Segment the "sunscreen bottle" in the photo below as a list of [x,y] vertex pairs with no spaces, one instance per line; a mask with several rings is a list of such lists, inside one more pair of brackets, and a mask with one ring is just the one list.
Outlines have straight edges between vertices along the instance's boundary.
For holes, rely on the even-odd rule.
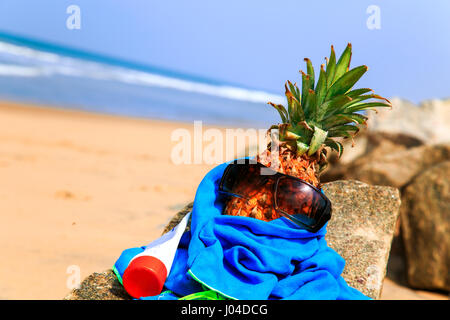
[[132,297],[136,298],[159,295],[161,292],[172,265],[179,242],[186,228],[191,213],[188,213],[176,227],[159,238],[147,245],[144,251],[136,255],[130,262],[125,270],[122,278],[125,289]]

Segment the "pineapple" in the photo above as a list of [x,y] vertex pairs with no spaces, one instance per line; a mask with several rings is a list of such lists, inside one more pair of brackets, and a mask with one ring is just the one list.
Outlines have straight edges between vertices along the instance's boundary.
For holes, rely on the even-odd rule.
[[[325,59],[326,65],[322,64],[316,85],[314,69],[310,60],[305,57],[307,74],[300,70],[302,80],[301,89],[287,80],[285,86],[285,93],[287,100],[287,110],[284,106],[269,102],[279,113],[282,123],[272,126],[269,130],[278,129],[278,137],[271,138],[266,150],[256,156],[256,161],[268,167],[276,168],[278,172],[299,178],[319,188],[321,187],[319,175],[327,165],[327,151],[332,150],[337,152],[340,158],[343,151],[343,146],[339,139],[353,139],[360,129],[357,125],[366,125],[367,117],[360,111],[383,107],[391,107],[389,100],[373,93],[373,90],[366,88],[352,89],[355,84],[368,69],[365,65],[349,69],[352,52],[351,44],[349,43],[336,63],[335,51],[332,45],[330,57]],[[252,196],[247,200],[235,197],[230,198],[224,210],[224,214],[246,216],[268,221],[281,217],[272,208],[271,184],[263,187],[245,191]]]

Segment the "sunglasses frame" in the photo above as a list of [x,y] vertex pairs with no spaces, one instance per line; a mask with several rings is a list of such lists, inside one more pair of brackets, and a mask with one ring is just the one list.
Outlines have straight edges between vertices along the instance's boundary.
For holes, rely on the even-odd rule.
[[[273,172],[273,174],[265,174],[274,178],[275,182],[272,187],[273,209],[280,214],[295,224],[300,226],[312,232],[316,232],[321,229],[326,222],[331,219],[332,207],[331,201],[324,195],[322,191],[309,183],[301,179],[278,172],[259,163],[254,162],[246,163],[232,163],[227,166],[222,176],[219,186],[219,191],[223,193],[243,199],[247,199],[247,197],[224,190],[225,178],[234,165],[238,165],[257,166],[265,170],[269,170]],[[306,224],[294,216],[286,212],[280,208],[277,203],[277,194],[279,181],[284,178],[287,179],[296,180],[309,187],[315,191],[325,201],[326,205],[322,212],[319,215],[319,219],[315,219],[316,223],[312,226]]]

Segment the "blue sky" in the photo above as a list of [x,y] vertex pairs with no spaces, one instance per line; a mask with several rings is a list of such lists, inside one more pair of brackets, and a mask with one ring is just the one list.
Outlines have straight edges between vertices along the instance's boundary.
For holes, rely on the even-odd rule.
[[[282,94],[284,82],[288,79],[299,81],[298,69],[305,69],[303,59],[309,56],[317,70],[328,54],[332,43],[339,54],[350,41],[353,46],[352,66],[366,64],[370,68],[359,85],[371,87],[378,93],[387,97],[399,96],[415,102],[432,98],[450,97],[449,75],[450,71],[450,0],[418,1],[391,0],[291,1],[232,0],[222,1],[85,0],[1,0],[0,5],[0,30],[11,32],[137,62],[266,90],[273,93]],[[66,8],[73,3],[81,8],[81,30],[66,29]],[[370,15],[366,11],[371,4],[380,7],[380,29],[370,30],[365,23]]]

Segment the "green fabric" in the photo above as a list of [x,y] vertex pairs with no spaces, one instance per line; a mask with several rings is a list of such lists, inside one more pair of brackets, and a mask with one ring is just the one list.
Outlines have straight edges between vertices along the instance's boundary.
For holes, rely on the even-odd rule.
[[208,290],[200,292],[199,292],[188,295],[181,298],[178,300],[227,300],[223,296],[212,290]]
[[118,271],[114,265],[112,268],[112,269],[118,279],[119,282],[121,282],[119,283],[123,285],[122,277],[121,277],[119,272]]
[[207,289],[210,291],[216,292],[219,296],[223,297],[224,298],[219,300],[222,300],[228,299],[231,300],[238,300],[234,298],[226,295],[223,293],[211,287],[202,281],[197,277],[195,276],[191,270],[188,270],[189,275],[196,281],[200,283],[205,290]]

